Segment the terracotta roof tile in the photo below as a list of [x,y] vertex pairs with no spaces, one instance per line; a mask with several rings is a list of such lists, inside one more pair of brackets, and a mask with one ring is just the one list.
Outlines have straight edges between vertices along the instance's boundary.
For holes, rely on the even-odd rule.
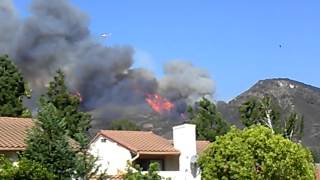
[[174,148],[170,142],[166,139],[151,132],[139,131],[123,131],[105,130],[101,130],[100,133],[101,134],[107,138],[118,143],[119,144],[130,150],[134,152],[138,152],[141,154],[179,154],[179,151]]
[[316,180],[320,180],[320,164],[315,164],[315,170]]
[[28,118],[20,118],[4,117],[0,117],[0,150],[24,150],[26,146],[25,142],[24,141],[27,135],[27,131],[33,124],[32,119]]
[[196,141],[196,144],[197,154],[203,153],[202,152],[209,146],[210,142],[208,141]]

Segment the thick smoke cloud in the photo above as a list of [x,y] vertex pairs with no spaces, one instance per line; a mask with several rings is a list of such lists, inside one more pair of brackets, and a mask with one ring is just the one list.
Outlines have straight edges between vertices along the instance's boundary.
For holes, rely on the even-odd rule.
[[10,0],[0,0],[0,54],[9,54],[21,70],[28,81],[34,92],[34,99],[44,91],[46,85],[52,78],[56,70],[60,68],[66,73],[68,86],[72,92],[79,91],[83,97],[83,108],[93,113],[95,120],[94,124],[103,124],[107,121],[122,118],[130,118],[134,119],[141,118],[141,115],[151,113],[151,110],[145,102],[145,95],[158,92],[178,105],[176,111],[183,113],[187,103],[192,103],[203,95],[212,96],[214,90],[213,82],[207,72],[182,61],[169,62],[164,68],[165,74],[163,78],[159,80],[147,69],[132,67],[134,50],[131,46],[120,46],[106,47],[95,40],[89,30],[89,17],[77,8],[73,6],[66,0],[53,0],[49,2],[45,0],[33,0],[30,9],[30,16],[21,19]]
[[162,93],[166,95],[173,100],[176,98],[181,99],[181,98],[187,100],[187,102],[191,103],[198,100],[199,97],[206,96],[210,98],[214,91],[214,85],[213,81],[208,73],[204,69],[196,68],[190,63],[182,61],[171,61],[164,66],[164,70],[165,76],[160,81],[160,88]]
[[12,49],[12,45],[13,38],[17,35],[15,35],[19,26],[19,22],[16,10],[15,9],[11,0],[1,0],[0,3],[0,52],[7,53],[5,54],[10,54],[10,50]]

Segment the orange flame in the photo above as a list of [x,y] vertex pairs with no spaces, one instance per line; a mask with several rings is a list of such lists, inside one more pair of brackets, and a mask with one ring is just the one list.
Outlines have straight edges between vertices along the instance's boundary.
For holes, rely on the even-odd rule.
[[162,97],[158,94],[148,94],[145,96],[147,96],[145,100],[149,105],[155,112],[162,113],[166,111],[170,111],[174,108],[174,104],[170,102],[170,101],[163,97]]

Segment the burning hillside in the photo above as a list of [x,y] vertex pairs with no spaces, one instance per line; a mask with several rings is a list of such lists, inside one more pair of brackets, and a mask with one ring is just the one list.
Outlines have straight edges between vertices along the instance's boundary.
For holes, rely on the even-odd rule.
[[146,101],[153,110],[158,113],[170,112],[174,107],[174,104],[172,103],[168,100],[167,99],[162,97],[158,94],[148,94],[146,98]]
[[61,68],[66,74],[69,89],[78,89],[77,96],[81,94],[82,104],[83,109],[92,112],[96,122],[93,124],[103,124],[107,121],[122,118],[130,119],[142,114],[150,114],[149,104],[155,112],[159,112],[155,116],[162,116],[163,112],[169,112],[169,114],[179,114],[185,112],[187,104],[193,102],[202,96],[211,96],[214,92],[214,84],[207,72],[188,63],[181,61],[172,61],[167,63],[164,68],[164,76],[158,80],[153,73],[146,69],[132,67],[133,63],[134,48],[129,46],[105,46],[96,41],[89,29],[89,17],[83,12],[72,5],[66,0],[53,0],[49,3],[45,0],[33,0],[30,6],[30,15],[20,19],[11,0],[1,0],[0,5],[0,54],[9,54],[21,70],[25,78],[29,81],[33,91],[33,99],[29,102],[30,106],[34,106],[35,99],[44,91],[46,85],[57,69]]

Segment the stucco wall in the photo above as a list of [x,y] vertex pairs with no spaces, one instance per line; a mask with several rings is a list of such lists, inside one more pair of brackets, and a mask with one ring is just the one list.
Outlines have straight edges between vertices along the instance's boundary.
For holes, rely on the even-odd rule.
[[111,141],[107,139],[106,140],[105,142],[102,142],[102,139],[106,139],[104,137],[100,136],[90,145],[90,153],[96,157],[98,157],[98,162],[97,160],[96,164],[101,166],[99,170],[100,173],[105,171],[106,170],[107,175],[114,175],[118,174],[119,171],[123,171],[126,169],[127,165],[127,161],[131,159],[131,155],[130,151],[129,151],[116,143]]

